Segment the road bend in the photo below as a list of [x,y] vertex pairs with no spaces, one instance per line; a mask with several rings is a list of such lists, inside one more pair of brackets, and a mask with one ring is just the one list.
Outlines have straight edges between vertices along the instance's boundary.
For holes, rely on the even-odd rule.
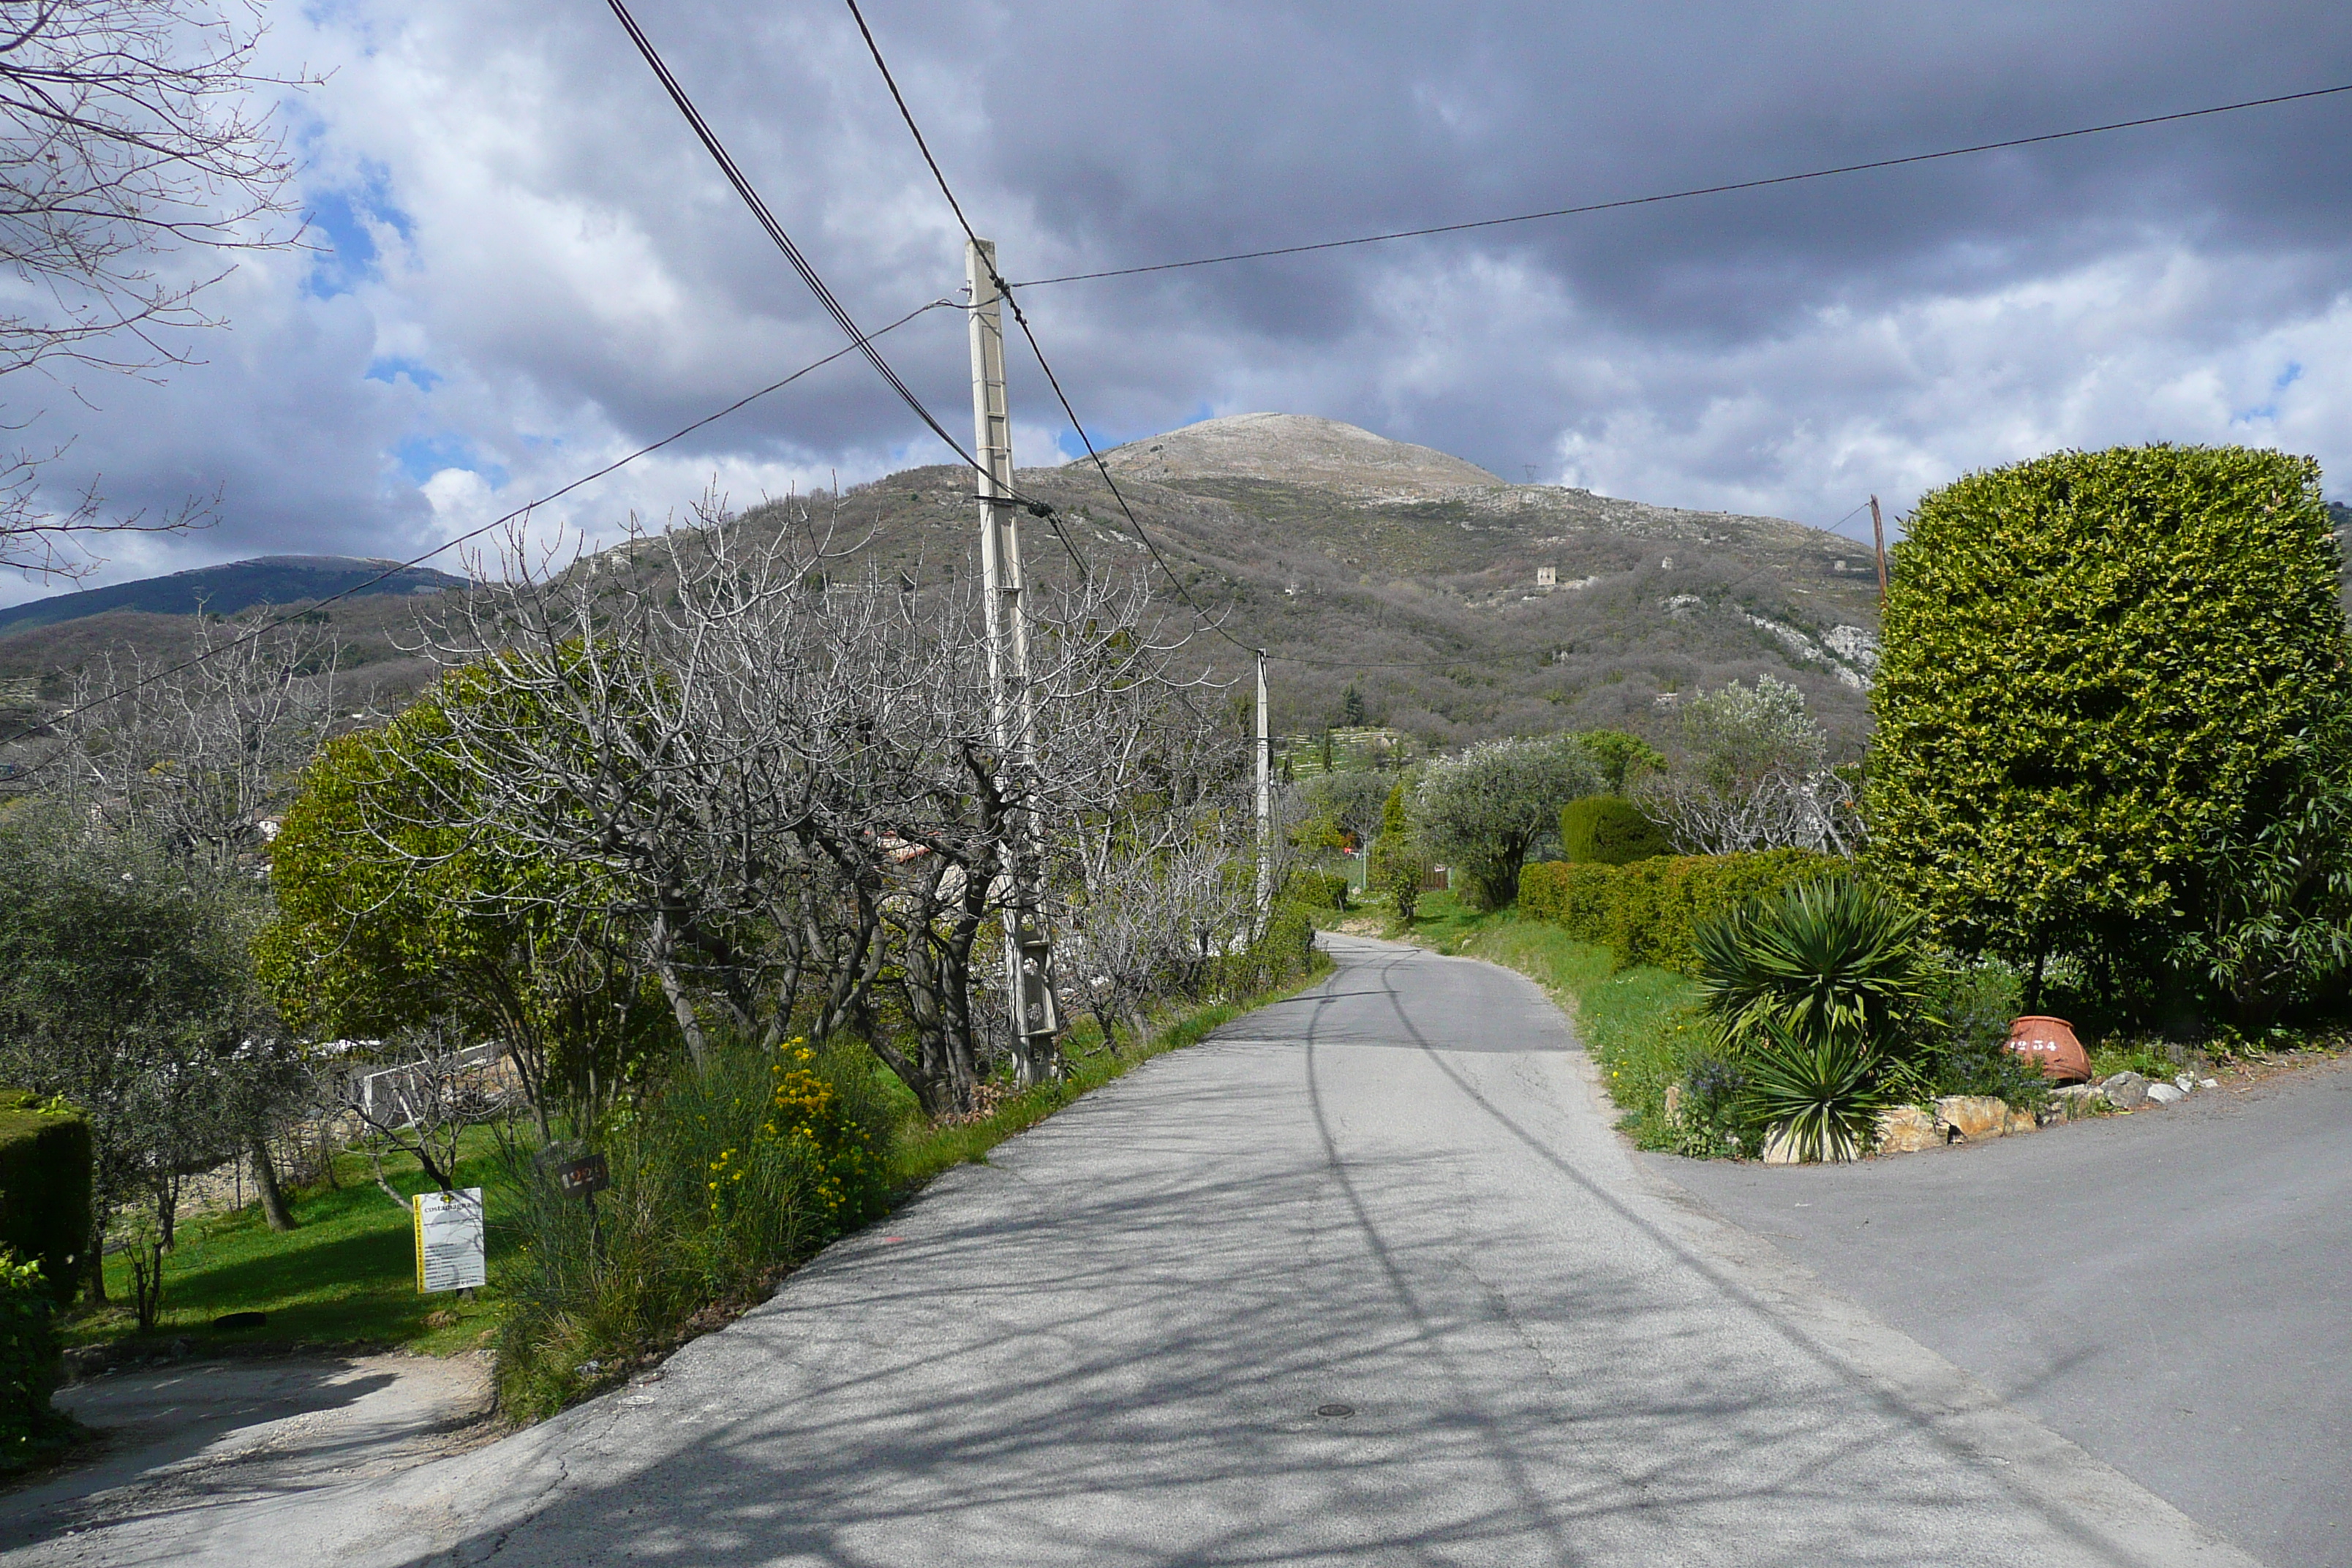
[[1359,939],[1328,938],[1338,969],[1312,990],[1148,1065],[937,1184],[891,1219],[833,1247],[740,1323],[687,1346],[661,1373],[491,1447],[382,1481],[181,1516],[163,1513],[29,1546],[7,1561],[564,1564],[632,1559],[673,1565],[1408,1564],[2248,1564],[2240,1552],[1638,1166],[1612,1131],[1589,1065],[1561,1016],[1526,980],[1494,967]]

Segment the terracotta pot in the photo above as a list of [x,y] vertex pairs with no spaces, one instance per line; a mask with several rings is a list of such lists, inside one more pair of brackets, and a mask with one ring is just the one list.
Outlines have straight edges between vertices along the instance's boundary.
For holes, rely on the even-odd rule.
[[2086,1053],[2066,1020],[2042,1016],[2028,1016],[2013,1019],[2008,1044],[2011,1049],[2039,1063],[2046,1079],[2062,1083],[2087,1081],[2091,1073]]

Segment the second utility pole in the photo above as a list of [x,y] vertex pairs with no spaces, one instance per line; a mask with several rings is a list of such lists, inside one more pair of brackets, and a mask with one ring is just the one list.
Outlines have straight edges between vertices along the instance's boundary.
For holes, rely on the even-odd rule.
[[1273,887],[1271,811],[1271,753],[1265,652],[1260,649],[1255,658],[1255,804],[1256,826],[1255,934],[1263,936],[1270,923]]
[[1014,1027],[1017,1082],[1026,1088],[1058,1076],[1056,1005],[1052,987],[1052,951],[1040,894],[1041,856],[1034,750],[1034,700],[1030,683],[1023,572],[1018,540],[998,276],[993,242],[973,238],[967,247],[971,364],[992,727],[998,757],[1000,798],[1010,818],[1003,839],[1010,852],[1005,910],[1007,984]]

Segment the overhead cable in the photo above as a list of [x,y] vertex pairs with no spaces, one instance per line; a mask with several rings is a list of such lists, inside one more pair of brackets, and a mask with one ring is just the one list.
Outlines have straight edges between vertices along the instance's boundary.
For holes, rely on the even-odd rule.
[[[907,406],[974,473],[986,473],[977,459],[945,427],[872,343],[782,226],[689,97],[622,0],[607,0],[611,9],[720,172],[817,300]],[[1017,494],[1013,497],[1041,517],[1051,516],[1050,506]],[[1065,534],[1062,541],[1083,573],[1087,567]]]
[[1020,286],[1031,288],[1188,269],[1471,231],[1759,189],[2042,144],[2328,97],[2352,91],[2352,82],[2340,85],[2084,127],[1761,178],[1707,185],[1514,215],[1163,262],[1027,279]]
[[[678,429],[486,523],[451,538],[355,584],[305,605],[305,608],[266,621],[221,644],[150,673],[124,686],[84,701],[1,738],[0,745],[8,744],[226,654],[332,604],[354,596],[449,551],[513,521],[743,408],[852,353],[858,345],[851,343]],[[940,299],[920,306],[866,336],[869,341],[884,336],[932,310],[956,307],[953,300]]]
[[[1262,658],[1265,652],[1234,637],[1192,596],[1133,511],[1074,408],[1010,284],[996,273],[991,261],[991,281],[1011,310],[1071,426],[1136,536],[1147,549],[1181,598],[1209,629],[1241,650]],[[845,1],[917,147],[976,253],[980,255],[980,238],[931,151],[856,0]]]

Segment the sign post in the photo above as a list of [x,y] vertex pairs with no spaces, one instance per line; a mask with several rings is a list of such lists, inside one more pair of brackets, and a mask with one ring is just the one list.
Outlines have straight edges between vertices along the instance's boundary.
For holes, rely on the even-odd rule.
[[477,1289],[487,1285],[486,1250],[482,1188],[417,1194],[412,1198],[419,1292],[425,1293]]

